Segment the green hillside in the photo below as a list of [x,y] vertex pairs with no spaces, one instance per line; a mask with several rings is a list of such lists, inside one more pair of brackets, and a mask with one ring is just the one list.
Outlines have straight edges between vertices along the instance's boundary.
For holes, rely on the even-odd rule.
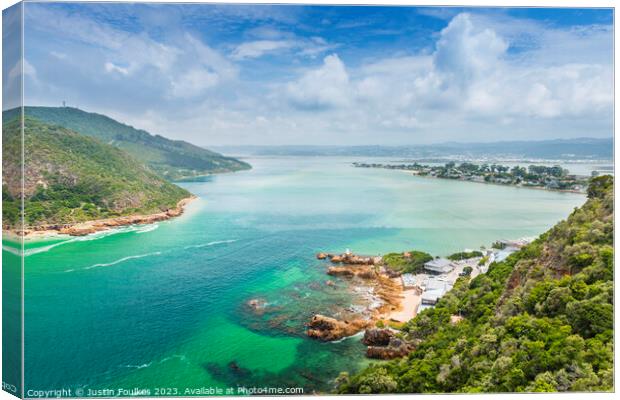
[[[84,135],[95,137],[106,143],[114,145],[126,151],[149,166],[152,170],[169,180],[176,180],[214,173],[229,172],[250,169],[250,165],[242,161],[213,152],[181,140],[173,140],[125,125],[101,114],[89,113],[76,108],[66,107],[25,107],[25,114],[46,123],[59,125]],[[17,109],[4,111],[3,119],[12,119],[17,113]]]
[[[613,391],[613,177],[605,176],[594,179],[589,186],[587,203],[534,242],[502,262],[492,264],[488,272],[473,279],[460,278],[453,289],[439,301],[436,307],[422,312],[405,326],[402,336],[417,348],[403,359],[372,365],[359,374],[351,377],[343,373],[339,378],[339,391],[343,393],[382,393],[397,392],[420,393],[455,392],[588,391]],[[460,322],[450,316],[463,316]]]
[[[25,123],[25,225],[29,226],[68,223],[139,213],[153,213],[175,207],[178,201],[189,196],[189,192],[161,178],[124,151],[93,138],[81,135],[60,126],[47,124],[27,116]],[[20,189],[20,124],[17,118],[3,123],[3,227],[8,228],[15,227],[18,219],[18,205]]]

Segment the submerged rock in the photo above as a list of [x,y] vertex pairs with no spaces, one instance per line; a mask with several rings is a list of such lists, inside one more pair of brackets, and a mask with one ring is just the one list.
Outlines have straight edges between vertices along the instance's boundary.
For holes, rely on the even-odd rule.
[[326,341],[331,341],[354,335],[369,326],[370,322],[362,319],[357,319],[349,321],[345,320],[341,321],[333,318],[318,314],[317,314],[312,317],[309,323],[306,324],[307,328],[306,334],[310,337]]
[[246,302],[246,305],[256,313],[260,313],[264,312],[264,310],[267,304],[266,300],[261,298],[254,298]]
[[251,371],[245,368],[240,367],[237,363],[237,362],[233,360],[233,361],[229,362],[228,367],[228,368],[235,376],[240,377],[246,377],[251,375]]

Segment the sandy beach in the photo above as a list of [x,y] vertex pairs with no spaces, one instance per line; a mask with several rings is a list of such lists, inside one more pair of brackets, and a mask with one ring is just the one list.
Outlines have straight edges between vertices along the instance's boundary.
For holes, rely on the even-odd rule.
[[3,235],[8,238],[13,238],[17,240],[21,238],[28,239],[40,239],[52,237],[60,235],[79,236],[83,236],[101,231],[112,229],[116,227],[139,224],[148,224],[169,219],[183,214],[186,206],[198,197],[193,195],[179,201],[175,208],[165,211],[157,213],[144,215],[140,214],[88,221],[71,224],[61,224],[42,226],[34,228],[28,227],[22,232],[11,230],[3,230]]
[[385,314],[384,319],[399,322],[406,322],[413,318],[417,315],[417,310],[420,304],[421,300],[421,296],[420,292],[416,289],[407,289],[402,291],[401,295],[402,299],[400,306],[398,309]]

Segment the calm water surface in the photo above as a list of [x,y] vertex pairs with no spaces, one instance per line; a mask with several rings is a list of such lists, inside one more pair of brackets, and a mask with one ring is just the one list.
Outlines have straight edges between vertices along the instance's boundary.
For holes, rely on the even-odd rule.
[[[539,235],[586,200],[580,195],[415,177],[399,171],[352,168],[349,163],[358,159],[276,157],[248,159],[255,169],[181,184],[200,198],[190,205],[183,217],[149,226],[129,227],[86,237],[34,242],[27,245],[25,293],[26,389],[80,388],[151,388],[178,388],[178,395],[186,394],[184,388],[254,386],[301,386],[308,392],[330,390],[339,371],[353,371],[366,364],[358,337],[335,343],[320,343],[303,336],[303,324],[314,312],[337,314],[352,301],[341,281],[336,289],[325,286],[325,267],[313,257],[317,251],[343,252],[347,247],[356,252],[369,254],[418,249],[441,255],[489,244],[498,239]],[[253,297],[267,301],[269,312],[258,315],[244,304]],[[15,256],[4,250],[5,261]]]

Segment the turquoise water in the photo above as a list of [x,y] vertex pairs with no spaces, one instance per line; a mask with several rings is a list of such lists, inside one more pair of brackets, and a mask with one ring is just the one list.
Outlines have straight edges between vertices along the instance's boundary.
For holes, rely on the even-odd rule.
[[[314,313],[341,314],[352,300],[342,281],[335,290],[325,285],[325,266],[313,257],[317,251],[343,252],[346,248],[368,255],[416,248],[439,255],[490,244],[497,239],[533,236],[544,232],[586,199],[581,195],[415,177],[398,171],[353,168],[349,164],[358,158],[249,158],[254,170],[181,184],[199,197],[180,218],[148,226],[130,227],[80,238],[68,238],[34,242],[26,245],[25,300],[26,390],[148,388],[151,394],[187,394],[185,388],[250,386],[301,387],[307,392],[330,390],[339,371],[353,371],[366,364],[358,337],[335,343],[322,343],[305,338],[302,325]],[[257,313],[245,304],[254,297],[268,302],[264,313]],[[16,256],[4,250],[6,260]],[[155,388],[170,388],[161,393]]]

